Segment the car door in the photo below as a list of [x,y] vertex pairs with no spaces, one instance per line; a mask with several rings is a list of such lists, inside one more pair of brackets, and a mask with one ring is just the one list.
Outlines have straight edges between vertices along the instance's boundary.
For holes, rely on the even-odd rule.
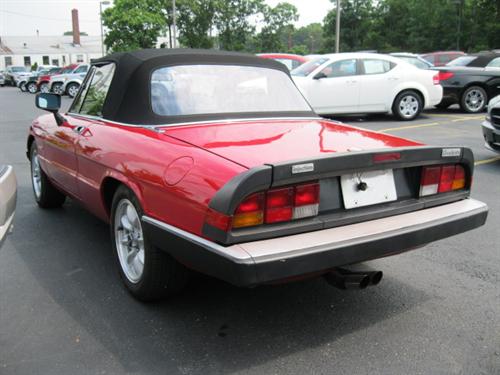
[[360,60],[361,64],[361,75],[359,76],[360,88],[359,108],[361,112],[384,112],[390,110],[391,101],[391,97],[394,87],[400,83],[402,77],[397,68],[395,70],[396,64],[392,62],[378,58],[365,58]]
[[75,146],[80,135],[78,126],[73,123],[70,117],[65,116],[65,121],[59,126],[55,120],[46,123],[44,127],[43,142],[43,147],[39,150],[40,156],[44,159],[45,163],[46,172],[52,180],[53,180],[68,193],[74,196],[78,196],[78,191],[76,181],[78,166],[75,150]]
[[78,163],[78,170],[77,181],[79,194],[83,202],[96,202],[100,199],[93,199],[99,195],[100,177],[102,172],[95,160],[95,154],[101,150],[93,135],[99,132],[99,127],[107,126],[102,120],[102,110],[114,73],[115,65],[111,63],[101,66],[92,66],[82,86],[70,109],[70,116],[81,125],[79,129],[80,136],[76,145],[76,155]]
[[314,75],[308,89],[308,98],[315,111],[322,114],[347,113],[353,113],[358,112],[359,92],[359,87],[357,59],[352,58],[333,62],[327,65]]

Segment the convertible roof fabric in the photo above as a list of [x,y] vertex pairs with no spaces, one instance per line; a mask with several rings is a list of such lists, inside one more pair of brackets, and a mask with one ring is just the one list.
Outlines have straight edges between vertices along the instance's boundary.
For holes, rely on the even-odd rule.
[[153,125],[168,124],[184,122],[220,120],[235,118],[255,117],[308,116],[315,115],[313,111],[308,112],[270,113],[233,113],[198,115],[162,116],[155,114],[152,110],[150,98],[150,78],[154,70],[167,66],[186,65],[227,65],[252,66],[280,70],[289,76],[289,72],[285,65],[273,60],[262,58],[248,54],[211,50],[189,49],[145,49],[131,52],[115,53],[92,61],[92,65],[100,66],[110,63],[116,63],[115,72],[102,110],[103,118],[108,120],[130,124],[143,125]]
[[500,54],[496,53],[478,53],[480,54],[475,54],[472,56],[477,56],[477,58],[470,62],[467,66],[470,67],[486,67],[486,65],[494,59],[498,57],[500,57]]

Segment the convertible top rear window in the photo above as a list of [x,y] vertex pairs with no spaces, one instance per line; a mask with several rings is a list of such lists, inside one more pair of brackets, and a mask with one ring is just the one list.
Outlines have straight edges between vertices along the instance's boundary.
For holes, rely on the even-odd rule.
[[279,112],[310,111],[310,107],[287,75],[281,71],[271,69],[249,66],[223,65],[180,65],[160,68],[154,71],[151,78],[151,103],[153,111],[156,115],[167,116],[228,113]]

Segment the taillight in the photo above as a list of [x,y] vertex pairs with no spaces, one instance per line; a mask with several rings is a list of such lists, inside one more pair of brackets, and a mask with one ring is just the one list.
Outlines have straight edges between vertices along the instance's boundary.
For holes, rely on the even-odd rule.
[[450,72],[446,72],[440,71],[438,74],[438,80],[440,81],[444,81],[449,79],[453,77],[454,75],[454,73]]
[[319,183],[312,183],[270,190],[265,192],[254,194],[245,199],[237,208],[232,219],[232,228],[240,228],[259,225],[264,223],[269,224],[289,221],[297,219],[315,216],[318,214],[319,206]]
[[438,73],[439,74],[435,74],[433,77],[433,84],[435,85],[439,85],[440,83],[440,74]]
[[462,189],[465,187],[465,171],[462,165],[447,165],[441,166],[423,167],[422,172],[420,190],[420,196],[425,196]]
[[264,215],[264,193],[257,193],[251,195],[244,200],[237,208],[233,217],[232,222],[232,226],[238,228],[259,225],[263,223]]

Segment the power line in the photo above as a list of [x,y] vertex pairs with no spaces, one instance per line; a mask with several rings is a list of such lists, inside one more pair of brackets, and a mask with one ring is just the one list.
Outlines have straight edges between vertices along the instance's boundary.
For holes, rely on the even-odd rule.
[[[71,23],[71,18],[62,19],[56,18],[47,17],[31,15],[17,12],[8,11],[4,10],[0,10],[0,13],[5,13],[15,15],[28,17],[41,19],[55,21],[63,22],[67,22]],[[78,21],[88,23],[99,23],[99,21],[95,20],[89,20],[81,19]]]

